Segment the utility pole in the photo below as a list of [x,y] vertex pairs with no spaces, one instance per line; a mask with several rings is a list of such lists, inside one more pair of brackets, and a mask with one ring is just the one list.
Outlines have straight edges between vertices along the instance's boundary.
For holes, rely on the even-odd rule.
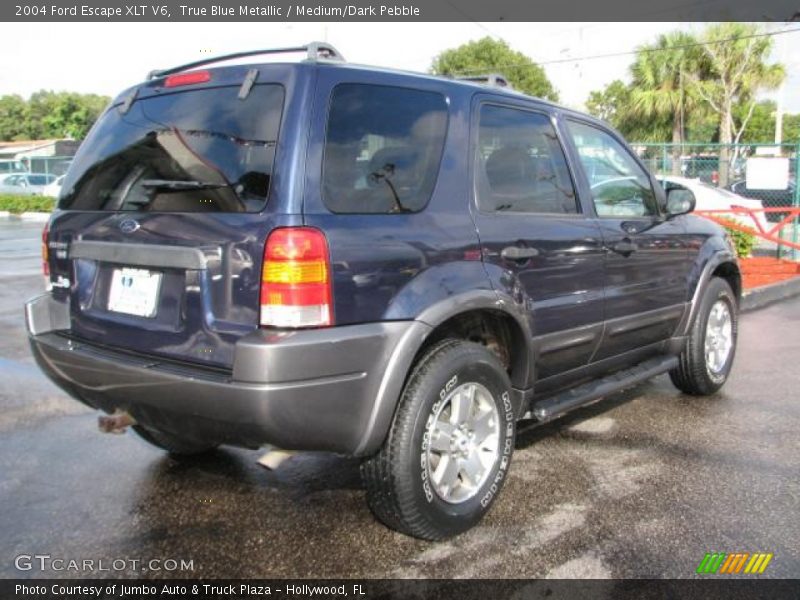
[[[782,142],[783,108],[784,89],[785,83],[782,82],[779,88],[776,105],[775,124],[775,129],[774,140],[775,144],[779,146]],[[780,152],[780,146],[776,149]]]

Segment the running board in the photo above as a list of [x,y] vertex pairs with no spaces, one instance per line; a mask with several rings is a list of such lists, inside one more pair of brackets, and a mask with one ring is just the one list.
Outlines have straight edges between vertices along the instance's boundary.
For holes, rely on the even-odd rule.
[[589,382],[551,397],[535,402],[524,418],[532,417],[541,422],[549,421],[579,407],[599,400],[603,397],[630,387],[655,376],[666,372],[678,366],[678,358],[674,356],[664,356],[645,361],[633,367],[619,371],[600,379]]

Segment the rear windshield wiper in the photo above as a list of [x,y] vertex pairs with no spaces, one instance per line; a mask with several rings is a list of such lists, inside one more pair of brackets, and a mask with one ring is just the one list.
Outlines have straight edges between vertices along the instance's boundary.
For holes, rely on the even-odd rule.
[[156,189],[181,191],[179,190],[189,190],[210,189],[227,187],[227,184],[216,183],[199,181],[181,180],[151,179],[141,180],[142,187]]

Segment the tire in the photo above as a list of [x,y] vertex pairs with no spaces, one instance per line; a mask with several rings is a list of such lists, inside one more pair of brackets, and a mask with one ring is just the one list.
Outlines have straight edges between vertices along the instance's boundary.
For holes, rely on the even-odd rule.
[[[507,374],[497,357],[482,345],[458,340],[445,340],[429,349],[415,366],[404,389],[391,429],[381,451],[362,463],[362,473],[369,506],[376,517],[387,526],[408,535],[428,540],[442,540],[456,535],[474,526],[489,509],[506,479],[515,440],[516,417],[510,395],[511,385]],[[461,430],[453,424],[464,424]]]
[[[702,299],[692,326],[687,344],[679,359],[679,365],[669,373],[673,384],[684,393],[692,395],[711,395],[720,389],[726,381],[731,370],[735,354],[738,331],[738,303],[730,285],[723,279],[715,277],[710,280]],[[727,313],[727,326],[717,326],[724,321]],[[709,320],[713,320],[711,326],[715,331],[709,329]]]
[[215,444],[182,438],[157,430],[137,424],[131,427],[136,434],[142,439],[152,445],[166,451],[171,455],[175,457],[187,457],[196,456],[210,452],[217,448],[217,444]]

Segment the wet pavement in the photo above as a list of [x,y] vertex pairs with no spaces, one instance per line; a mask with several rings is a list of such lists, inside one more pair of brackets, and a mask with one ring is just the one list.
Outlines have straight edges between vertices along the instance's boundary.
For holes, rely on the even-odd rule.
[[[375,521],[366,507],[356,461],[323,454],[295,455],[271,473],[255,463],[259,453],[235,449],[222,449],[205,459],[178,463],[130,434],[116,436],[97,433],[96,415],[66,397],[39,374],[27,350],[22,320],[22,300],[42,290],[37,239],[41,226],[0,225],[0,577],[88,576],[311,577],[691,577],[706,552],[772,552],[775,556],[762,577],[799,577],[800,573],[800,407],[798,400],[800,349],[800,298],[744,315],[733,376],[721,393],[708,399],[682,396],[664,376],[586,408],[546,427],[520,432],[508,482],[487,518],[471,532],[444,543],[427,543],[392,532]],[[15,569],[15,556],[36,554],[66,559],[96,561],[88,572]],[[192,570],[173,570],[168,560],[191,562]],[[154,558],[154,570],[142,570],[142,565]]]

